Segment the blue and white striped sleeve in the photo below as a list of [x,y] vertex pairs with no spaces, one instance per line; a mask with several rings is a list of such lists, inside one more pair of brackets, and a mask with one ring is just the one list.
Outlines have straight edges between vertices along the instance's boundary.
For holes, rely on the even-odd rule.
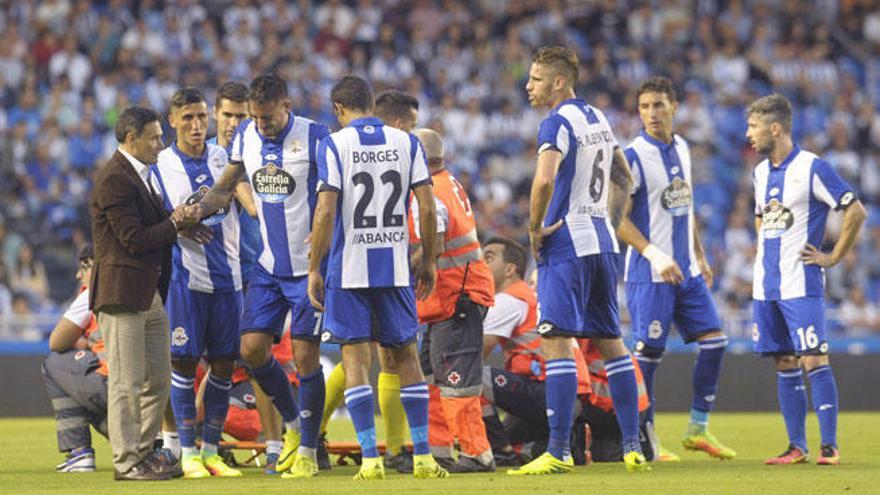
[[631,195],[635,195],[638,191],[641,185],[642,180],[641,167],[639,163],[639,158],[634,148],[630,147],[623,151],[630,168],[633,179],[633,184],[631,190]]
[[539,128],[537,144],[539,154],[547,150],[554,150],[558,151],[564,155],[568,152],[570,138],[568,128],[565,124],[564,118],[557,113],[546,118],[541,124]]
[[428,171],[425,157],[425,153],[421,143],[415,135],[410,134],[410,151],[411,165],[410,188],[414,188],[420,185],[432,183],[431,177]]
[[828,162],[820,159],[815,159],[812,165],[812,176],[811,181],[813,196],[830,207],[836,209],[844,209],[854,202],[857,198],[854,189],[850,186],[836,173]]
[[341,165],[336,147],[334,142],[332,136],[327,136],[321,140],[318,146],[317,162],[319,185],[318,187],[319,191],[328,190],[339,192],[341,189]]

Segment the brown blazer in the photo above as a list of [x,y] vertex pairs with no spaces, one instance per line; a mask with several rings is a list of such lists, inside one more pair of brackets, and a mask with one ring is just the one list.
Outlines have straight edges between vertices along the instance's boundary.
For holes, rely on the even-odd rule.
[[90,202],[95,260],[90,281],[90,308],[96,313],[106,306],[119,306],[131,311],[145,311],[149,308],[157,288],[163,300],[167,294],[171,271],[171,248],[177,237],[176,230],[159,197],[151,194],[133,166],[120,152],[116,151],[107,164],[96,172]]

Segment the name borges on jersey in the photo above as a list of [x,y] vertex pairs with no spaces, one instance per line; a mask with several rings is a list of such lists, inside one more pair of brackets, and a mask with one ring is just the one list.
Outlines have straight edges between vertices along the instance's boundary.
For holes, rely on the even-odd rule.
[[352,160],[354,164],[372,164],[386,162],[395,162],[399,161],[399,151],[395,148],[387,148],[376,151],[372,150],[352,150]]

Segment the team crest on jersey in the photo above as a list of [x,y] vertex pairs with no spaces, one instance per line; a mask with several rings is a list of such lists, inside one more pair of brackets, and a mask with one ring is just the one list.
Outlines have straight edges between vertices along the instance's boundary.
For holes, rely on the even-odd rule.
[[688,214],[691,204],[691,190],[687,182],[679,177],[675,177],[670,184],[661,194],[661,206],[673,216],[682,216]]
[[447,380],[450,384],[455,385],[456,385],[461,381],[461,377],[459,373],[457,371],[453,370],[447,376]]
[[282,203],[293,194],[296,187],[295,181],[293,177],[273,162],[268,162],[265,166],[254,172],[251,182],[255,193],[260,197],[262,201],[269,203]]
[[172,332],[172,345],[178,347],[185,346],[189,339],[187,335],[186,329],[182,327],[176,327]]
[[770,239],[777,238],[784,234],[794,223],[794,217],[791,211],[774,198],[763,208],[762,225],[765,239]]
[[494,380],[496,385],[500,388],[504,388],[507,384],[507,380],[505,376],[503,375],[497,375]]
[[301,144],[298,140],[293,140],[287,150],[289,153],[294,154],[301,152],[303,148]]
[[661,337],[663,332],[662,323],[658,320],[653,320],[650,324],[648,330],[648,337],[651,339],[657,339]]
[[[201,185],[198,189],[185,200],[184,205],[191,205],[199,203],[211,188],[206,185]],[[221,223],[226,217],[228,210],[225,208],[221,208],[211,216],[204,219],[202,222],[205,226],[212,226]]]

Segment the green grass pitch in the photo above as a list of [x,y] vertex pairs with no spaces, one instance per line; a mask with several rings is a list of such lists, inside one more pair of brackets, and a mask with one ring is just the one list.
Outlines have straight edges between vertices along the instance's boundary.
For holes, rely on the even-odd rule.
[[[786,445],[784,428],[780,415],[771,413],[717,413],[712,416],[712,432],[738,452],[737,460],[725,462],[713,460],[700,453],[685,452],[676,444],[688,421],[685,414],[658,414],[658,431],[666,446],[682,455],[683,462],[675,464],[654,464],[653,471],[645,473],[626,473],[622,464],[598,464],[576,468],[573,474],[533,477],[509,477],[501,470],[495,474],[460,475],[444,480],[418,480],[391,472],[384,482],[355,483],[351,478],[355,471],[354,466],[338,467],[311,480],[284,480],[264,475],[257,468],[245,468],[244,479],[177,480],[151,483],[113,482],[108,443],[97,434],[94,441],[98,456],[98,472],[83,474],[56,474],[53,466],[63,458],[56,452],[53,422],[50,418],[26,419],[0,419],[0,494],[42,493],[89,494],[120,493],[192,495],[293,493],[298,494],[428,494],[459,495],[469,493],[504,495],[515,493],[551,494],[564,493],[650,495],[668,493],[674,494],[759,493],[788,494],[880,493],[880,413],[849,413],[841,415],[839,436],[843,464],[835,467],[808,465],[774,467],[761,465],[764,458],[781,452]],[[335,420],[331,426],[331,437],[349,441],[355,437],[350,423]],[[808,436],[814,455],[818,449],[819,437],[815,417],[811,415],[808,422]]]

